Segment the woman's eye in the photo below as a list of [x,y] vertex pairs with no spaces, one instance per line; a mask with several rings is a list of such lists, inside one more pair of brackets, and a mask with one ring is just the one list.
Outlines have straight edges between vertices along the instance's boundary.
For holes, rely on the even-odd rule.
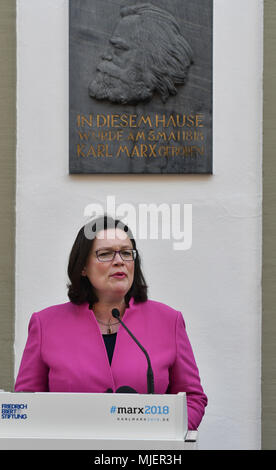
[[100,251],[99,256],[104,257],[108,257],[113,256],[113,252],[111,251],[107,251],[105,252],[101,252]]
[[132,258],[132,251],[130,250],[123,250],[121,253],[123,257],[128,258]]

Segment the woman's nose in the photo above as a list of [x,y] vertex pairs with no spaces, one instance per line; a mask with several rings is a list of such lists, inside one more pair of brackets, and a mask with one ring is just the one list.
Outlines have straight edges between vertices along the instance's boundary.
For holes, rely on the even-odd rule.
[[118,264],[118,263],[120,264],[124,264],[124,262],[122,258],[121,257],[119,252],[116,252],[115,255],[113,262],[113,263]]

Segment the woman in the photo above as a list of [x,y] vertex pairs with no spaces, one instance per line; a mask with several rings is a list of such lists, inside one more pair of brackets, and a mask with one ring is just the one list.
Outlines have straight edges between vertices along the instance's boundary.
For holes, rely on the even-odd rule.
[[188,430],[197,429],[203,416],[207,398],[203,391],[194,357],[185,329],[184,321],[181,313],[161,303],[148,300],[146,283],[141,270],[140,259],[133,236],[130,229],[118,221],[106,216],[85,225],[79,232],[72,248],[68,266],[68,274],[70,281],[68,293],[70,302],[50,307],[33,314],[30,320],[28,337],[15,386],[15,391],[88,393],[117,392],[128,386],[138,393],[147,393],[147,362],[144,354],[127,332],[113,316],[111,312],[115,307],[120,313],[120,317],[149,354],[154,376],[154,390],[156,394],[186,392],[188,413]]

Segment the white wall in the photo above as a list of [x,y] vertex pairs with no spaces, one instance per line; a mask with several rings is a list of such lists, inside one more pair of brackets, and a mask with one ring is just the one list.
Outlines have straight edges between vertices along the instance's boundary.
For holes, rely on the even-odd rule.
[[77,231],[84,222],[83,212],[86,205],[95,202],[105,203],[107,195],[116,195],[116,203],[193,203],[193,245],[189,251],[174,251],[171,241],[143,241],[139,243],[151,298],[164,302],[182,311],[209,402],[205,417],[200,427],[199,449],[260,449],[261,385],[261,250],[262,158],[261,151],[262,127],[262,0],[215,0],[214,29],[214,176],[173,175],[114,175],[68,175],[68,2],[64,0],[17,0],[18,44],[17,56],[18,74],[17,98],[18,112],[17,177],[16,293],[15,372],[16,375],[27,335],[27,326],[31,313],[50,305],[67,301],[66,274],[68,255]]

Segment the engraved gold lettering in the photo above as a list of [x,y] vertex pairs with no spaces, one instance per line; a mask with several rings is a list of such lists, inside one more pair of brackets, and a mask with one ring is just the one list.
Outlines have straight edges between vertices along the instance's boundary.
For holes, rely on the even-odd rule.
[[101,127],[106,125],[107,123],[107,118],[103,115],[97,115],[97,127]]
[[139,128],[143,122],[143,124],[148,124],[150,128],[151,126],[152,128],[152,122],[150,116],[148,115],[145,117],[144,118],[143,114],[139,120],[138,125]]
[[126,114],[122,114],[121,117],[121,123],[122,121],[121,127],[127,127],[128,125],[128,116]]
[[202,123],[203,119],[203,114],[199,114],[197,115],[196,116],[196,127],[203,127]]
[[120,115],[111,115],[111,127],[120,127],[120,123],[116,122],[119,120],[120,120]]
[[85,146],[86,145],[78,144],[77,145],[77,156],[80,157],[80,156],[85,157],[85,154],[83,153],[83,149]]
[[97,156],[95,151],[93,145],[90,145],[87,155],[88,156],[92,156],[96,157]]
[[125,152],[128,157],[131,155],[129,155],[129,151],[126,145],[122,146],[123,145],[120,145],[116,155],[116,157],[119,157],[121,154],[122,153],[124,154]]

